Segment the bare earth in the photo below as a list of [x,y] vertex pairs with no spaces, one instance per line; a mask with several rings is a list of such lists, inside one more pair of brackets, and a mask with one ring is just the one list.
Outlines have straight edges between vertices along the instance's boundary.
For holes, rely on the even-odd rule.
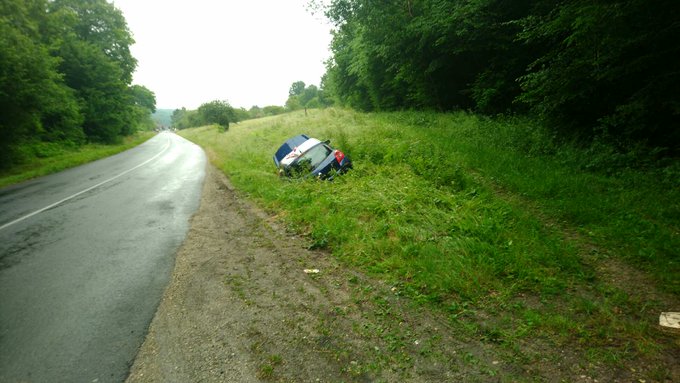
[[456,339],[467,339],[448,326],[446,317],[414,305],[401,295],[398,287],[374,280],[344,266],[329,254],[307,249],[307,242],[277,226],[275,220],[240,197],[223,173],[209,165],[199,211],[192,217],[190,233],[177,254],[174,274],[150,327],[148,335],[131,369],[127,382],[455,382],[460,381],[491,382],[523,380],[596,382],[609,381],[638,381],[636,369],[614,372],[601,367],[583,365],[568,351],[540,346],[540,341],[526,347],[527,359],[514,360],[511,351],[490,342],[464,343]]

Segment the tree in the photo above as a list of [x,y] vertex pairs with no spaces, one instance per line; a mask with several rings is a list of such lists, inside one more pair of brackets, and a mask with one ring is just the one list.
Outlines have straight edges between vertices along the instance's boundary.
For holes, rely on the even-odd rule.
[[303,108],[303,106],[300,101],[300,97],[296,95],[297,96],[290,96],[287,100],[285,104],[286,109],[290,111],[298,110],[302,108]]
[[129,88],[132,95],[132,98],[134,102],[133,110],[135,115],[134,120],[138,126],[142,127],[145,130],[150,130],[154,128],[155,124],[152,118],[152,114],[156,111],[156,103],[155,94],[144,86],[134,85]]
[[305,83],[302,81],[297,81],[292,84],[289,90],[289,97],[290,97],[301,95],[305,88]]
[[152,91],[145,87],[140,85],[134,85],[130,87],[130,89],[135,105],[144,108],[150,112],[148,113],[154,113],[156,110],[156,100],[155,95]]
[[286,102],[286,109],[291,110],[296,110],[304,108],[315,108],[330,105],[328,101],[324,96],[322,91],[315,85],[310,85],[305,87],[305,83],[301,81],[297,81],[291,85],[289,92],[289,97]]
[[232,122],[238,122],[247,120],[251,118],[252,118],[249,113],[247,109],[240,107],[242,108],[235,108],[233,109],[234,115],[235,120]]
[[139,125],[150,125],[150,112],[155,110],[155,98],[152,92],[143,87],[130,85],[136,62],[128,50],[133,41],[121,12],[105,0],[3,0],[0,4],[0,153],[0,167],[7,167],[20,161],[23,154],[33,155],[41,141],[65,145],[78,145],[86,141],[115,142],[122,136],[133,133]]
[[90,140],[108,143],[117,141],[119,137],[134,132],[138,114],[134,109],[135,101],[129,89],[136,61],[130,54],[129,46],[134,42],[121,12],[105,0],[56,0],[48,3],[49,13],[53,21],[48,32],[57,48],[56,52],[61,59],[59,69],[69,87],[75,90],[84,116],[83,130]]
[[59,59],[50,55],[49,45],[43,40],[40,31],[46,24],[45,1],[8,0],[0,3],[0,47],[0,168],[6,168],[21,161],[21,153],[18,148],[22,143],[40,140],[54,141],[65,140],[78,144],[83,141],[83,133],[80,127],[81,117],[74,94],[65,84],[58,70]]
[[647,141],[653,145],[677,150],[680,139],[678,119],[680,112],[680,64],[677,59],[680,49],[677,38],[680,33],[680,2],[669,0],[661,0],[651,3],[640,0],[614,0],[598,2],[576,0],[571,2],[541,1],[543,11],[523,20],[524,29],[520,37],[526,42],[540,41],[544,48],[529,67],[529,72],[521,78],[523,93],[520,97],[545,123],[570,133],[590,137],[600,130],[619,140]]
[[264,116],[265,115],[263,111],[259,106],[255,105],[249,109],[248,113],[251,119],[252,118],[259,118]]
[[202,123],[205,124],[216,124],[225,130],[228,130],[230,122],[238,122],[238,119],[233,107],[226,101],[216,100],[201,105],[197,111]]
[[[680,112],[680,63],[676,58],[680,53],[677,37],[680,33],[680,1],[606,0],[595,2],[584,0],[429,0],[398,2],[377,2],[370,0],[333,0],[324,12],[335,26],[331,48],[333,56],[328,62],[323,87],[340,104],[367,111],[421,108],[444,110],[471,109],[488,114],[529,112],[558,133],[587,139],[604,134],[617,141],[648,143],[680,151],[680,130],[677,123]],[[302,94],[298,85],[290,94],[299,98]]]
[[121,80],[126,84],[131,84],[132,76],[137,64],[136,59],[131,55],[130,48],[134,41],[121,11],[105,0],[55,0],[49,3],[49,12],[59,15],[60,22],[55,32],[60,32],[75,36],[78,40],[86,42],[100,49],[111,61],[115,62],[120,71],[122,76]]
[[313,85],[308,85],[299,96],[300,98],[300,103],[304,106],[308,106],[309,101],[313,99],[318,97],[319,91],[317,86]]

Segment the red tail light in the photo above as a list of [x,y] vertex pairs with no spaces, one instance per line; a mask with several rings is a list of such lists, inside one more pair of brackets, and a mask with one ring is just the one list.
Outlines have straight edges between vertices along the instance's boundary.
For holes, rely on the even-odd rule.
[[344,153],[338,150],[335,150],[334,154],[336,159],[339,164],[343,161],[345,157]]

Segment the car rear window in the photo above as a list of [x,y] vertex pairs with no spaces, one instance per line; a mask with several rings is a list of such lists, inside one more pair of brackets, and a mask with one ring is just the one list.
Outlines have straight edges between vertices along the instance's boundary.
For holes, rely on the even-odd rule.
[[302,155],[299,160],[299,163],[305,162],[309,161],[309,166],[310,164],[312,170],[316,168],[320,164],[332,153],[333,150],[322,144],[321,144],[314,147]]

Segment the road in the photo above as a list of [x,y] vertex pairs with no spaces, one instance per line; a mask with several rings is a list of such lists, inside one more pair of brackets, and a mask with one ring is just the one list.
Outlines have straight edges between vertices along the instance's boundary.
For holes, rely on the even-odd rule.
[[0,382],[119,382],[125,379],[171,275],[176,251],[186,235],[190,217],[198,207],[205,170],[205,155],[199,147],[168,131],[131,150],[83,166],[0,190]]

